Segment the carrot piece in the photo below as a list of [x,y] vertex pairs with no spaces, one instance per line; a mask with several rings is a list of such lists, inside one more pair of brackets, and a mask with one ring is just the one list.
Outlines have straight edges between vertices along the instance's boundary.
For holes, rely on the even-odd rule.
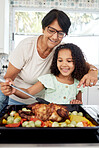
[[4,126],[7,127],[19,127],[20,126],[20,122],[18,123],[12,123]]
[[88,122],[86,121],[82,121],[82,122],[84,126],[84,127],[88,127]]

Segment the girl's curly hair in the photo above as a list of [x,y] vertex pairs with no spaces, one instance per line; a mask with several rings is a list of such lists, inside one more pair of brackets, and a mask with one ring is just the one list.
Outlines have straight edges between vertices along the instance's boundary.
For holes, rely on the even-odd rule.
[[77,80],[81,80],[81,79],[84,75],[88,73],[89,69],[89,68],[88,64],[87,64],[82,51],[81,50],[77,45],[70,43],[66,43],[68,44],[62,44],[57,47],[55,51],[51,66],[51,73],[56,76],[58,76],[60,72],[58,69],[57,64],[57,60],[59,51],[62,49],[69,49],[71,52],[72,57],[74,62],[75,68],[73,72],[72,73],[72,78],[76,78]]

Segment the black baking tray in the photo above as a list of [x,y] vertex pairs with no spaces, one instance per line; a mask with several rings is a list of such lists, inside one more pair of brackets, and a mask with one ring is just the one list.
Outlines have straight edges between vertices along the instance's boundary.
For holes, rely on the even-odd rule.
[[[64,106],[67,106],[68,111],[72,111],[71,112],[76,110],[78,112],[83,112],[83,115],[88,119],[95,125],[97,126],[93,127],[40,127],[42,128],[34,127],[30,128],[32,127],[27,128],[21,127],[7,128],[3,126],[0,126],[0,143],[30,143],[34,144],[39,143],[37,144],[55,143],[99,143],[99,123],[88,113],[83,109],[82,105],[69,104]],[[2,117],[5,113],[12,111],[13,110],[17,111],[23,108],[23,107],[27,107],[27,105],[10,105],[12,106],[8,106],[2,110],[1,115],[2,113]]]

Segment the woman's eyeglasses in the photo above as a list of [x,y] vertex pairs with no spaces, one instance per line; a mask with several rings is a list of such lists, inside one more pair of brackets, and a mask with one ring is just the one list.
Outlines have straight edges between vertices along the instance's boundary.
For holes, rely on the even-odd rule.
[[66,33],[61,31],[57,31],[57,30],[49,26],[47,28],[48,33],[52,35],[56,33],[57,32],[58,37],[61,38],[65,37],[66,35]]

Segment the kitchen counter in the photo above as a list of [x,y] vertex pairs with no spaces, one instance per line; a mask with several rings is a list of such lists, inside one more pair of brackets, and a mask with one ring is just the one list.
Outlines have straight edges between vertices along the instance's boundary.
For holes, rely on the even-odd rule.
[[36,148],[36,147],[45,148],[43,147],[47,148],[45,147],[50,148],[54,148],[54,147],[58,148],[58,147],[62,148],[66,147],[67,148],[99,148],[99,144],[98,143],[90,144],[91,143],[85,144],[83,143],[79,144],[75,144],[69,143],[71,144],[0,144],[0,148],[33,148],[31,147]]

